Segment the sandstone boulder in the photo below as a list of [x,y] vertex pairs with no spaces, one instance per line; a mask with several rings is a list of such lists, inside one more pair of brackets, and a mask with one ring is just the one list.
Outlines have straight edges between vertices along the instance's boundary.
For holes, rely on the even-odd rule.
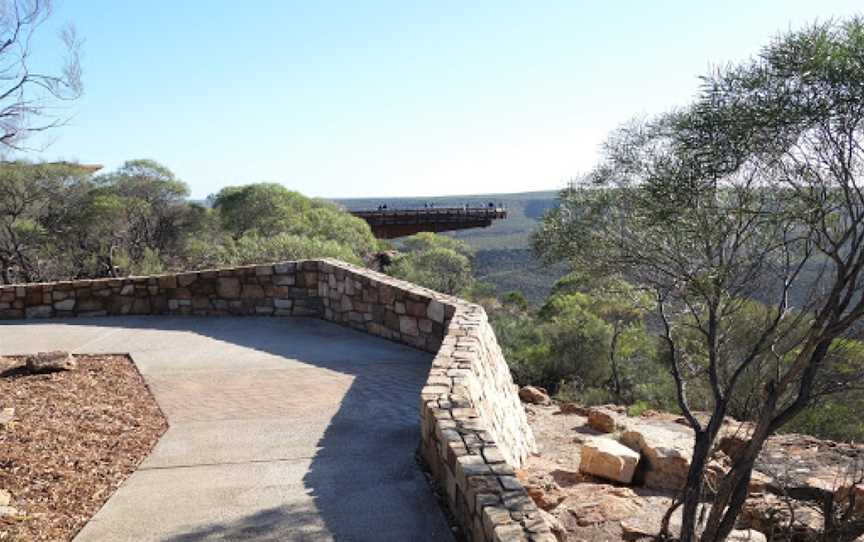
[[33,374],[58,372],[72,370],[77,367],[77,363],[70,353],[62,351],[54,351],[52,352],[41,352],[34,355],[28,356],[26,363],[27,370]]
[[551,404],[551,400],[547,392],[542,388],[531,386],[525,386],[520,389],[518,394],[520,399],[525,403],[545,405]]
[[621,437],[621,442],[632,449],[640,451],[646,464],[644,482],[645,487],[654,489],[677,490],[684,487],[692,455],[692,439],[689,434],[662,427],[644,424],[629,425]]
[[587,474],[622,483],[631,483],[640,457],[638,453],[618,442],[607,438],[596,438],[588,441],[582,446],[581,453],[580,471]]
[[607,406],[593,407],[587,409],[584,414],[587,418],[587,424],[591,428],[604,433],[611,433],[621,428],[621,423],[619,423],[619,414]]
[[11,501],[11,494],[10,492],[6,490],[0,489],[0,506],[6,506],[10,505]]

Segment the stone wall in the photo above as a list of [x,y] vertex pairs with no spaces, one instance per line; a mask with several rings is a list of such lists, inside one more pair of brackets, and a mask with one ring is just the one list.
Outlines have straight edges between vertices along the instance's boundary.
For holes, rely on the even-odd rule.
[[146,277],[67,281],[51,283],[0,286],[0,318],[31,318],[124,315],[238,315],[321,316],[323,306],[318,295],[318,262],[306,261],[242,267]]
[[365,269],[332,260],[281,263],[155,276],[0,286],[0,319],[149,314],[160,315],[244,315],[313,316],[436,353],[420,403],[422,434],[420,452],[445,493],[450,507],[471,541],[555,541],[540,513],[515,475],[536,445],[507,365],[482,307]]

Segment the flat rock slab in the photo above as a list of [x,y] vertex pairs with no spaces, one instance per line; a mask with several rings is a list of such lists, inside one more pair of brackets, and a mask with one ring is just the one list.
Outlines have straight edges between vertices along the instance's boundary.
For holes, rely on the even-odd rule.
[[632,480],[640,458],[640,454],[618,442],[608,438],[596,437],[586,441],[581,448],[581,454],[580,471],[585,473],[621,483],[629,484]]
[[448,525],[413,456],[419,441],[418,397],[431,363],[431,355],[321,321],[298,318],[109,317],[109,318],[0,323],[0,354],[25,354],[54,349],[80,353],[130,353],[171,425],[152,453],[76,537],[76,542],[105,541],[304,540],[389,541],[452,540]]

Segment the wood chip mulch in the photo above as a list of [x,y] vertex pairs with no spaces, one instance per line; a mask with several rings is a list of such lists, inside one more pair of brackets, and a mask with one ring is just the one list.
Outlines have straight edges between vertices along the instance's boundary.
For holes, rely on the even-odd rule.
[[147,456],[167,427],[165,419],[133,363],[126,355],[75,356],[79,366],[75,370],[50,374],[32,375],[26,371],[24,357],[0,357],[0,409],[11,407],[15,409],[14,422],[0,427],[0,489],[12,493],[11,505],[20,511],[19,517],[0,518],[0,542],[71,540],[90,518]]

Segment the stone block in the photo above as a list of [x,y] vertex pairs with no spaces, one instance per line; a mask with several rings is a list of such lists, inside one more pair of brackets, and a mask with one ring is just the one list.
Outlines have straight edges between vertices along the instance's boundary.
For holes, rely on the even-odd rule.
[[433,322],[426,318],[420,318],[418,321],[419,330],[424,334],[428,334],[433,332]]
[[261,298],[265,295],[263,288],[259,285],[255,284],[245,284],[242,288],[242,298],[248,299]]
[[179,299],[188,299],[186,300],[192,299],[192,292],[187,288],[181,287],[176,289],[172,293],[174,298]]
[[36,306],[27,307],[24,312],[26,318],[30,319],[33,318],[50,318],[53,314],[53,308],[49,305],[34,305]]
[[496,528],[496,527],[513,524],[512,523],[509,510],[503,506],[487,506],[482,508],[482,519],[487,539],[491,539]]
[[234,277],[219,277],[217,284],[217,292],[220,297],[228,299],[236,299],[240,297],[241,289],[240,279]]
[[368,287],[363,290],[362,298],[364,302],[373,303],[379,303],[379,293],[377,288],[372,287]]
[[410,315],[416,317],[422,317],[426,316],[427,309],[427,305],[424,303],[416,301],[408,300],[406,303],[406,312]]
[[444,305],[440,302],[435,300],[431,300],[428,305],[426,309],[426,316],[431,320],[439,323],[443,323],[445,318],[445,309]]
[[612,439],[599,437],[591,439],[583,444],[581,451],[580,471],[587,474],[610,480],[627,484],[631,483],[641,454]]
[[143,315],[150,314],[151,311],[150,300],[145,298],[134,299],[132,305],[130,314]]
[[163,288],[172,289],[177,287],[178,283],[176,275],[163,275],[158,277],[158,287]]
[[75,299],[69,298],[70,299],[65,299],[61,301],[54,302],[54,309],[59,310],[70,311],[74,309],[76,303]]
[[184,273],[177,276],[177,282],[179,286],[184,288],[189,286],[197,281],[198,275],[197,273]]
[[396,293],[394,288],[386,285],[382,285],[379,289],[379,300],[382,304],[386,305],[390,305],[395,302]]
[[417,319],[413,317],[404,315],[399,317],[399,331],[404,334],[410,336],[417,336],[419,333]]
[[289,274],[293,274],[296,268],[296,264],[293,262],[285,262],[279,263],[274,265],[274,270],[276,274],[282,275]]
[[290,275],[278,275],[273,277],[273,284],[280,286],[294,286],[296,283],[296,277],[292,274]]

